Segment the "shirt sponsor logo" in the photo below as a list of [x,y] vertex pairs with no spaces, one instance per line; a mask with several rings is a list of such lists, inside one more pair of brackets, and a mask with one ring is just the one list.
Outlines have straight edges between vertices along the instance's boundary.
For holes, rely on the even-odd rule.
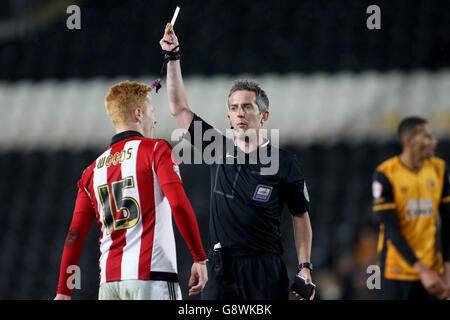
[[412,219],[422,217],[428,217],[432,216],[434,211],[434,207],[433,205],[434,203],[432,199],[419,199],[415,200],[407,200],[406,205],[406,215],[407,219]]
[[261,185],[259,185],[257,186],[252,199],[257,201],[266,202],[269,200],[273,187],[259,184]]

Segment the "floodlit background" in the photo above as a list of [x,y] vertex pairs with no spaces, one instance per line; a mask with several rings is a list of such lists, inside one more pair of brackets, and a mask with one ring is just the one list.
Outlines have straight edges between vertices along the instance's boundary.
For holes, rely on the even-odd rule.
[[[438,155],[450,162],[450,20],[447,16],[450,6],[449,0],[422,1],[306,0],[257,1],[75,0],[2,0],[0,11],[0,299],[51,299],[55,296],[64,238],[71,220],[76,193],[76,183],[82,172],[110,143],[113,127],[105,112],[103,100],[110,86],[125,79],[150,82],[159,76],[162,59],[159,40],[177,5],[181,7],[175,29],[181,45],[183,74],[191,109],[222,131],[229,126],[226,116],[226,98],[233,79],[247,77],[259,81],[270,98],[270,116],[267,129],[280,129],[280,145],[298,156],[303,167],[311,199],[311,221],[313,229],[312,261],[316,269],[313,274],[321,299],[373,299],[375,293],[366,288],[367,266],[376,263],[377,224],[371,212],[371,176],[377,164],[401,151],[394,134],[396,126],[405,115],[420,115],[429,120],[439,140]],[[202,165],[182,165],[181,170],[184,185],[197,216],[204,247],[208,250],[209,194],[209,169]],[[86,240],[81,260],[81,290],[73,290],[75,299],[96,299],[98,290],[98,227],[94,224]],[[158,122],[155,137],[171,140],[171,133],[177,126],[168,111],[164,77],[163,87],[157,95],[152,93]],[[281,218],[285,261],[292,279],[297,265],[290,214],[285,210]],[[192,258],[186,245],[176,229],[179,273],[183,295],[187,300],[187,281]],[[79,6],[81,13],[81,30],[69,30],[65,24],[70,16],[65,10],[72,4]],[[367,6],[377,4],[381,11],[381,29],[369,30],[366,25],[368,17]]]

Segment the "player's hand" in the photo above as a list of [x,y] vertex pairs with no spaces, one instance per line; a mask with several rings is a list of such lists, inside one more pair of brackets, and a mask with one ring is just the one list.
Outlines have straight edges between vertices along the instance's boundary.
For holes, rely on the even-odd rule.
[[[165,28],[163,37],[160,41],[160,45],[163,51],[172,51],[175,47],[179,45],[178,39],[170,23],[167,23]],[[177,51],[179,50],[178,48]]]
[[71,296],[66,295],[62,294],[57,294],[55,298],[53,299],[56,300],[71,300]]
[[[300,270],[298,274],[301,276],[305,279],[305,284],[308,284],[312,282],[311,274],[309,269],[308,268],[304,268]],[[291,292],[300,300],[306,300],[306,299],[299,295],[297,292],[293,291]],[[315,296],[315,289],[314,289],[309,300],[313,300]]]
[[450,288],[449,286],[445,284],[445,287],[444,292],[438,297],[442,300],[450,300]]
[[444,262],[444,273],[442,277],[442,279],[447,286],[450,287],[450,262]]
[[448,295],[448,289],[443,280],[439,276],[436,272],[426,267],[421,270],[419,274],[420,275],[422,284],[427,291],[429,293],[436,296],[440,299],[446,299]]
[[441,278],[446,287],[446,297],[442,299],[445,299],[450,300],[450,262],[444,262],[444,272]]
[[[190,287],[189,292],[189,296],[191,296],[199,294],[203,289],[205,285],[208,280],[206,265],[207,264],[194,262],[191,269],[191,276],[189,280],[188,286]],[[198,280],[197,284],[195,286],[196,280]]]

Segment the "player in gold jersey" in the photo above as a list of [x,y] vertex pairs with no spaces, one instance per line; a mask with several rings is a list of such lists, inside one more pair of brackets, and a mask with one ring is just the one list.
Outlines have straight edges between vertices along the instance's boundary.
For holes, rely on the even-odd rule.
[[[434,156],[434,151],[437,143],[426,120],[418,117],[407,117],[398,126],[398,134],[403,146],[402,153],[385,161],[377,167],[373,180],[372,189],[374,201],[373,210],[380,220],[380,233],[378,247],[382,277],[380,293],[382,299],[445,299],[450,297],[450,184],[449,171],[444,160]],[[437,239],[438,231],[437,225],[439,221],[438,212],[440,211],[441,239]]]

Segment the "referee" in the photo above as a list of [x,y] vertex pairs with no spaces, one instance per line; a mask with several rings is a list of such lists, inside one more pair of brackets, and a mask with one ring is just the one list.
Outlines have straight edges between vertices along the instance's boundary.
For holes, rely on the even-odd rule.
[[[209,280],[202,294],[202,299],[213,300],[233,299],[256,300],[287,300],[289,296],[289,281],[286,268],[281,258],[283,252],[280,228],[280,217],[285,203],[293,216],[294,235],[299,265],[298,273],[310,284],[312,267],[310,260],[312,233],[309,217],[309,199],[302,171],[295,156],[271,145],[270,141],[262,137],[261,128],[269,116],[269,101],[265,93],[256,82],[245,80],[236,81],[230,91],[228,98],[228,116],[234,135],[231,145],[225,136],[220,136],[221,141],[204,141],[203,136],[214,128],[189,109],[181,73],[180,57],[177,37],[168,23],[164,35],[160,42],[161,47],[169,58],[167,66],[167,87],[170,111],[181,128],[188,129],[192,143],[203,152],[211,143],[224,147],[215,153],[215,162],[210,166],[211,174],[210,250],[207,266]],[[260,155],[265,155],[272,160],[278,161],[278,170],[271,174],[261,174],[268,166]],[[198,147],[194,141],[203,141]]]

